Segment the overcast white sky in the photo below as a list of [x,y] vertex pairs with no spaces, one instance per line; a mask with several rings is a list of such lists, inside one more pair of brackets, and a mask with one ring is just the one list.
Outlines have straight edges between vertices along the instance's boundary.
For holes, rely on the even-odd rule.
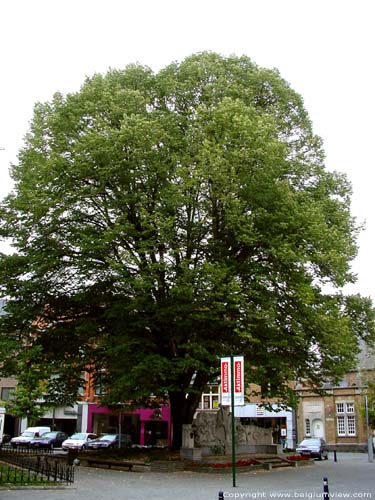
[[0,197],[5,196],[12,187],[8,172],[10,164],[15,161],[31,118],[34,102],[50,100],[56,90],[65,93],[79,90],[85,76],[137,62],[149,66],[156,71],[173,61],[183,59],[190,54],[206,50],[219,52],[224,55],[247,55],[260,66],[279,69],[280,73],[303,98],[316,132],[324,139],[327,168],[346,173],[353,184],[352,213],[361,221],[366,221],[366,228],[359,240],[360,250],[352,269],[358,274],[358,282],[350,291],[375,298],[375,270],[373,252],[375,241],[374,181],[375,177],[374,151],[375,83],[374,57],[375,45],[375,0],[88,0],[0,0],[0,46],[1,50],[0,127],[0,155]]

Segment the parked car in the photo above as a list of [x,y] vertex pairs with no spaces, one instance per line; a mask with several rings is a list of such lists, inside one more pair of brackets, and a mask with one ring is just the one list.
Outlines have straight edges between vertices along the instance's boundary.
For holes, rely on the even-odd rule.
[[75,433],[70,437],[64,441],[63,441],[62,445],[62,449],[65,450],[72,449],[81,450],[86,448],[89,442],[95,439],[97,439],[98,435],[91,433]]
[[[87,449],[90,450],[94,449],[113,448],[119,448],[119,434],[105,434],[96,439],[91,441],[87,443]],[[121,435],[120,446],[121,447],[131,446],[131,439],[130,435],[127,434]]]
[[20,436],[12,438],[10,441],[11,446],[14,448],[24,446],[28,447],[31,441],[32,440],[51,430],[50,427],[44,427],[38,426],[40,427],[30,427],[26,429]]
[[29,447],[34,448],[45,448],[52,449],[57,447],[61,447],[62,443],[69,437],[65,432],[57,431],[52,431],[43,434],[43,435],[30,441]]
[[320,460],[323,458],[328,460],[328,449],[325,440],[321,438],[306,438],[297,446],[296,451],[305,456],[309,456],[312,458],[317,458]]

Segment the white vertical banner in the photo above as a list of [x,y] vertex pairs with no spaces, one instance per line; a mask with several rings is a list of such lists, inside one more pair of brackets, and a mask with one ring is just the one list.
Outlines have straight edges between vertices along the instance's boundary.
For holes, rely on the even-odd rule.
[[237,406],[244,405],[244,356],[236,356],[233,361],[234,371],[234,405]]
[[[233,365],[234,375],[233,379],[234,385],[234,405],[237,406],[244,405],[244,356],[233,356]],[[226,357],[221,359],[221,404],[224,406],[231,406],[231,389],[232,391],[231,382],[231,357]]]
[[226,358],[221,358],[221,405],[226,406],[230,406],[231,404],[231,362],[229,357],[224,357]]

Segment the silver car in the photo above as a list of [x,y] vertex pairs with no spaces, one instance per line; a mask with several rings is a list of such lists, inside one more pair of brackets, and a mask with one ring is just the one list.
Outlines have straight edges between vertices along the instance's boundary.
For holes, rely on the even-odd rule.
[[75,433],[69,438],[65,440],[62,444],[62,449],[65,450],[71,449],[80,450],[86,449],[88,443],[92,440],[97,439],[98,435],[91,433]]
[[312,458],[317,458],[320,460],[323,458],[328,460],[328,449],[325,440],[321,438],[306,438],[297,446],[296,451],[305,456],[309,456]]

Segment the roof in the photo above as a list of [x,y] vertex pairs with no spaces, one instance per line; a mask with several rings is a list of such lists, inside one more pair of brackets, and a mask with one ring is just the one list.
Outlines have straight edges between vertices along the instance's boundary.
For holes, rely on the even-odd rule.
[[357,368],[357,370],[374,370],[375,368],[375,348],[373,348],[369,347],[366,343],[362,341],[360,346],[361,348],[360,352],[357,357],[358,361]]

